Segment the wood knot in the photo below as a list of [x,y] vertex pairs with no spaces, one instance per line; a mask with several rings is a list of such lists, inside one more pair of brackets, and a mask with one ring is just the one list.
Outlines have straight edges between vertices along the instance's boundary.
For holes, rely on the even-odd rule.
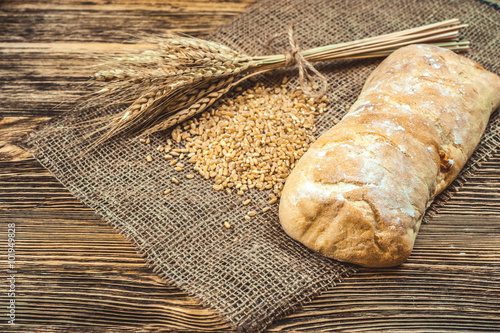
[[443,150],[439,150],[438,155],[439,153],[440,161],[440,169],[442,172],[446,172],[450,171],[454,163],[453,159],[451,159],[449,155],[444,151]]

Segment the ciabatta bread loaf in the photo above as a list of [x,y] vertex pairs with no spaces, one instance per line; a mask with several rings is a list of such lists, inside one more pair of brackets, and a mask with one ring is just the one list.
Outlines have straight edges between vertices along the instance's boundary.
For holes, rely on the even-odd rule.
[[287,179],[282,194],[279,214],[281,223],[286,233],[306,246],[331,258],[370,267],[386,267],[401,264],[409,257],[425,210],[436,196],[447,187],[458,174],[478,144],[491,114],[500,104],[500,77],[484,69],[475,62],[451,51],[428,45],[413,45],[399,49],[383,61],[368,79],[358,99],[340,123],[322,135],[302,157]]

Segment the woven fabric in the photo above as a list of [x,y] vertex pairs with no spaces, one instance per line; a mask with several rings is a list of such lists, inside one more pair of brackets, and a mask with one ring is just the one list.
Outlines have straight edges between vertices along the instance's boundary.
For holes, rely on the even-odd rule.
[[[132,138],[118,137],[80,159],[71,158],[79,149],[79,143],[90,129],[85,132],[71,125],[118,110],[104,108],[73,113],[55,120],[28,138],[24,145],[71,193],[98,213],[120,233],[129,239],[154,270],[166,280],[198,298],[204,304],[215,310],[236,328],[245,331],[259,331],[323,290],[332,286],[353,271],[353,267],[320,256],[288,238],[280,228],[277,205],[248,221],[243,218],[249,210],[261,211],[268,200],[268,193],[256,190],[249,193],[252,203],[244,207],[240,196],[212,190],[212,181],[196,176],[193,180],[183,177],[188,173],[196,174],[189,163],[181,173],[174,171],[155,147],[166,144],[169,132],[155,134],[150,145],[145,145]],[[249,55],[268,54],[265,43],[273,34],[286,31],[288,24],[294,23],[297,37],[303,48],[343,42],[405,29],[457,17],[470,26],[463,31],[463,38],[472,41],[472,49],[467,56],[481,63],[486,69],[498,73],[500,69],[500,46],[498,32],[499,12],[487,4],[471,0],[412,0],[396,1],[287,0],[269,1],[265,0],[251,7],[247,12],[208,37]],[[326,113],[318,117],[317,136],[332,126],[335,119],[340,119],[356,99],[367,77],[381,59],[318,63],[317,68],[327,76],[329,85],[327,96],[331,102]],[[495,112],[478,149],[456,182],[436,200],[426,216],[427,220],[474,172],[481,162],[500,146],[500,115]],[[283,72],[257,78],[267,85],[273,85]],[[286,38],[279,39],[272,45],[278,53],[287,50]],[[48,134],[51,128],[60,128],[58,135]],[[182,181],[174,186],[170,179],[175,176]],[[292,69],[285,74],[294,78],[297,73]],[[165,188],[173,189],[169,196],[162,194]],[[153,162],[146,162],[146,155],[152,155]],[[224,228],[224,222],[229,222],[232,228]],[[291,81],[291,86],[297,86],[297,79]]]

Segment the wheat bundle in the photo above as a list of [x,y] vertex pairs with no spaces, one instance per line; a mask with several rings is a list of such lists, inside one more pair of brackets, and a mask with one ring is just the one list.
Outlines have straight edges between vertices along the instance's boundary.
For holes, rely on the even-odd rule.
[[[463,50],[468,48],[469,42],[458,41],[459,30],[467,25],[461,25],[457,18],[446,21],[393,33],[349,42],[314,48],[302,51],[291,27],[287,30],[291,49],[284,54],[249,57],[217,43],[195,38],[179,36],[171,36],[158,41],[156,50],[128,58],[122,62],[123,68],[97,72],[94,78],[105,83],[105,87],[89,98],[83,106],[106,104],[110,100],[115,104],[126,105],[122,112],[96,120],[92,124],[100,124],[97,131],[90,135],[97,135],[91,144],[91,149],[119,134],[130,134],[141,133],[146,135],[172,127],[204,111],[239,83],[251,76],[287,66],[298,66],[302,89],[319,98],[326,90],[326,79],[309,63],[323,61],[387,56],[399,48],[410,44],[423,43],[431,44],[453,50]],[[314,91],[311,87],[314,73],[323,83],[321,89]]]

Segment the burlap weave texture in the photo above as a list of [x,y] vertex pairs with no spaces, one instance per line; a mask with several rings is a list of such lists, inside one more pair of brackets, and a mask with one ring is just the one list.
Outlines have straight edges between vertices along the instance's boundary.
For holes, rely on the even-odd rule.
[[[277,207],[248,221],[243,218],[249,210],[260,211],[268,200],[268,193],[257,191],[250,192],[251,205],[243,206],[241,197],[213,191],[211,181],[198,177],[186,179],[184,174],[195,173],[189,165],[179,175],[154,147],[164,145],[169,134],[164,132],[153,136],[151,145],[143,145],[133,138],[117,138],[80,159],[72,159],[79,148],[75,145],[86,133],[70,125],[118,110],[102,109],[79,112],[55,120],[26,141],[26,148],[78,198],[93,209],[133,243],[157,273],[172,283],[193,295],[225,317],[235,328],[248,331],[260,330],[319,292],[333,285],[352,271],[352,267],[335,262],[312,252],[288,238],[279,226]],[[463,38],[472,41],[472,49],[468,56],[482,64],[485,68],[498,74],[500,70],[499,12],[489,5],[473,0],[411,0],[397,1],[285,0],[271,1],[265,0],[252,7],[244,14],[212,34],[209,38],[250,55],[265,54],[271,51],[264,45],[273,34],[285,31],[288,24],[294,23],[297,37],[303,48],[338,43],[414,27],[456,17],[470,25],[463,33]],[[340,119],[356,99],[367,77],[381,60],[375,59],[318,64],[317,68],[327,76],[329,85],[327,96],[331,102],[327,112],[319,117],[317,136],[332,126],[335,119]],[[500,147],[500,117],[497,111],[493,116],[479,148],[458,180],[437,199],[427,214],[428,219],[465,180],[478,168],[478,163]],[[282,53],[288,48],[286,38],[278,38],[272,46]],[[267,85],[272,85],[282,72],[258,78]],[[58,136],[48,135],[50,127],[61,128]],[[183,181],[174,187],[171,180],[175,176]],[[166,187],[174,190],[167,196],[161,194]],[[153,163],[145,162],[146,155],[153,155]],[[285,74],[289,77],[296,76],[296,71],[290,70]],[[224,222],[229,222],[232,228],[224,228]],[[296,78],[290,85],[297,85]]]

